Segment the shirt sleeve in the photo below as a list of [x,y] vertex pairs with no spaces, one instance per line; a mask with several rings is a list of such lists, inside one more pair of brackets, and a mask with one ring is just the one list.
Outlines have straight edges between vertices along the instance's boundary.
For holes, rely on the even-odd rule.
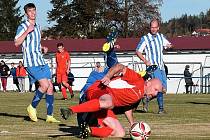
[[142,53],[145,49],[146,45],[146,43],[144,37],[141,37],[141,39],[137,46],[136,51],[138,51]]
[[132,82],[137,81],[142,79],[142,77],[137,73],[133,70],[127,67],[126,68],[126,72],[123,76],[122,79],[127,81]]
[[68,52],[66,52],[66,58],[69,62],[70,59],[70,56]]
[[21,25],[19,25],[17,30],[16,33],[15,40],[21,36],[25,31],[24,27]]
[[169,46],[171,44],[162,33],[163,43],[163,45],[166,50],[168,44]]

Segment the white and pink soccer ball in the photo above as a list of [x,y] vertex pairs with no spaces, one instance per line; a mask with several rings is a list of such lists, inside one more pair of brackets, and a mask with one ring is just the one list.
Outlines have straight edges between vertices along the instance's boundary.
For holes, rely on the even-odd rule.
[[142,121],[143,122],[135,122],[131,127],[130,131],[130,135],[133,140],[148,140],[151,133],[151,129],[149,125],[146,123]]

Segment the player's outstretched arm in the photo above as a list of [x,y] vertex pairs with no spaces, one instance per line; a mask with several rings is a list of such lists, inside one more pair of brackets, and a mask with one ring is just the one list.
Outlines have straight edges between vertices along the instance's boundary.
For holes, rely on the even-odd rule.
[[126,111],[125,110],[125,115],[127,119],[130,124],[130,126],[132,126],[134,122],[133,114],[133,110],[131,109]]
[[119,64],[117,64],[110,68],[110,69],[106,75],[101,79],[101,83],[105,85],[108,85],[110,83],[110,79],[114,76],[120,75],[121,74],[125,74],[126,70],[126,67],[124,65],[117,63]]

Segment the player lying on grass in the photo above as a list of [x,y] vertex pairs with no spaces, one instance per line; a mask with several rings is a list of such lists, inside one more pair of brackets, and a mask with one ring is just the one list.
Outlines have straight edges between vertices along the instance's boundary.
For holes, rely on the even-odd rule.
[[[62,108],[60,109],[62,117],[67,120],[73,113],[92,112],[97,112],[103,110],[110,110],[116,107],[128,106],[132,105],[138,101],[146,95],[151,97],[156,96],[158,92],[162,90],[162,86],[161,82],[157,79],[153,79],[145,82],[143,78],[139,74],[134,71],[123,65],[118,63],[112,67],[109,71],[102,79],[97,81],[92,85],[88,89],[86,93],[87,98],[87,102],[67,108]],[[100,126],[101,129],[99,134],[94,136],[105,137],[111,136],[116,137],[123,137],[124,131],[121,127],[117,125],[113,128],[104,122],[106,128]],[[107,129],[105,130],[111,129],[111,131],[104,136],[104,131],[102,128]],[[110,122],[116,122],[117,119],[112,119],[115,117],[108,117]],[[91,134],[95,134],[94,130],[90,126]]]

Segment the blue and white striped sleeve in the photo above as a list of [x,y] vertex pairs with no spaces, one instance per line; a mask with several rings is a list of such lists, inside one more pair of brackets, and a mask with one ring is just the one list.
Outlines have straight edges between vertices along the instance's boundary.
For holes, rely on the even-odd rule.
[[137,46],[136,51],[138,51],[142,53],[145,49],[146,45],[146,41],[145,41],[144,37],[141,37],[141,39]]
[[166,38],[163,34],[161,35],[163,40],[163,45],[166,50],[167,48],[167,46],[172,44],[166,39]]
[[15,40],[21,36],[25,31],[24,27],[21,25],[19,25],[16,33]]

